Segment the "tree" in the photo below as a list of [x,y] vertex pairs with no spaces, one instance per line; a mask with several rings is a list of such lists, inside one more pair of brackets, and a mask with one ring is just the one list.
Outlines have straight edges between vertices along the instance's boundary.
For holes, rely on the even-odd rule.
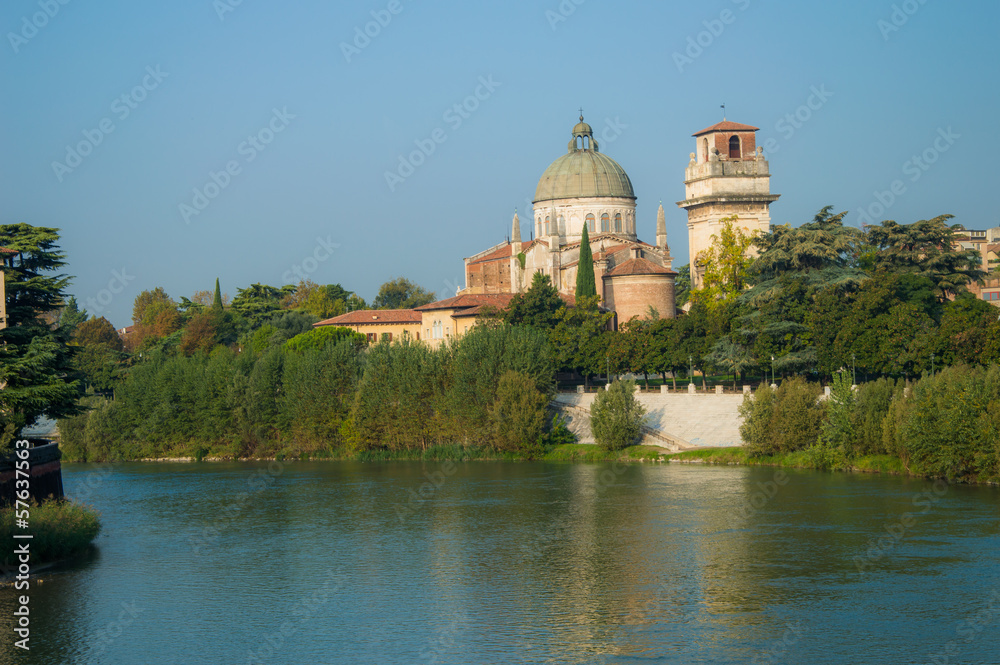
[[222,311],[224,308],[223,298],[221,293],[219,277],[216,278],[215,288],[212,306],[214,311]]
[[978,252],[972,249],[958,249],[956,239],[958,226],[948,226],[945,222],[954,216],[946,214],[927,220],[921,220],[909,225],[899,224],[891,220],[884,221],[881,226],[867,227],[867,240],[875,248],[874,267],[890,273],[910,273],[928,277],[934,284],[935,294],[942,302],[965,290],[969,283],[980,279],[985,275]]
[[71,296],[61,311],[59,321],[59,326],[71,333],[80,324],[88,319],[86,310],[80,310],[74,296]]
[[545,409],[550,399],[536,387],[536,381],[528,375],[515,371],[506,371],[501,375],[497,384],[495,400],[488,410],[494,444],[499,450],[518,452],[525,452],[530,456],[538,451],[538,443],[543,433],[545,422]]
[[216,343],[216,330],[213,322],[215,318],[215,310],[207,312],[202,311],[194,315],[185,328],[181,341],[180,347],[182,352],[189,356],[200,350],[208,354]]
[[565,303],[557,291],[552,285],[550,277],[539,271],[534,274],[531,286],[526,291],[515,294],[502,316],[505,322],[511,325],[525,325],[546,331],[551,330],[556,324],[558,320],[558,313],[565,307]]
[[244,289],[237,289],[237,294],[232,303],[231,308],[242,316],[247,322],[251,329],[259,326],[281,309],[281,302],[286,296],[294,291],[295,287],[290,285],[279,288],[261,284],[253,284],[249,287]]
[[81,387],[73,367],[74,349],[68,344],[69,330],[60,326],[51,326],[43,319],[44,315],[63,306],[69,277],[53,273],[65,265],[64,255],[58,248],[58,229],[24,224],[0,225],[0,246],[10,249],[16,253],[2,255],[3,267],[0,279],[6,280],[7,310],[7,327],[0,331],[0,385],[5,386],[0,392],[0,450],[6,449],[20,434],[23,428],[32,424],[43,414],[56,418],[74,415],[80,411],[77,402]]
[[863,240],[860,230],[842,225],[847,211],[832,214],[833,206],[826,206],[815,215],[812,221],[795,228],[788,225],[777,226],[757,239],[756,244],[761,252],[753,264],[752,275],[753,287],[745,294],[744,299],[754,304],[767,299],[782,297],[779,281],[782,277],[802,279],[805,286],[810,289],[836,285],[857,285],[867,277],[859,263],[859,245]]
[[81,346],[89,346],[102,345],[112,350],[119,351],[123,350],[123,343],[114,326],[104,317],[93,317],[75,327],[72,337],[73,342]]
[[701,288],[693,293],[692,298],[703,301],[710,309],[718,302],[727,300],[743,292],[748,283],[750,266],[754,262],[749,252],[759,236],[757,231],[749,232],[737,226],[738,216],[721,219],[722,227],[719,235],[712,235],[712,247],[698,254],[697,262],[705,268]]
[[582,233],[579,257],[576,278],[576,298],[598,295],[597,294],[592,252],[589,241],[587,224],[584,224]]
[[549,331],[549,336],[559,368],[564,371],[576,371],[583,375],[586,383],[591,375],[603,372],[607,362],[607,339],[604,334],[615,313],[602,310],[598,305],[598,296],[577,299],[575,307],[562,307],[557,314],[557,324]]
[[434,302],[435,294],[403,277],[398,277],[381,285],[378,294],[372,304],[374,309],[411,309]]
[[640,435],[646,411],[635,397],[636,386],[634,382],[616,380],[609,385],[607,389],[598,393],[591,407],[591,429],[597,444],[608,450],[619,450],[635,444]]
[[344,327],[322,326],[309,331],[298,334],[284,343],[284,349],[289,352],[300,353],[310,349],[321,350],[328,345],[336,345],[345,341],[350,341],[357,349],[367,345],[367,339],[365,335]]
[[688,302],[690,296],[691,284],[690,263],[678,268],[678,273],[675,279],[675,302],[680,306]]

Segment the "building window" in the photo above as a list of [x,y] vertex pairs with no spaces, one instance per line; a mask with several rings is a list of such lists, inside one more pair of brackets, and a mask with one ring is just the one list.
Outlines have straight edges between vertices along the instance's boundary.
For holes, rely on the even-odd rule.
[[565,236],[566,232],[565,219],[561,214],[558,218],[558,231],[561,236]]
[[545,218],[545,222],[544,227],[546,236],[550,235],[550,218],[551,217],[547,216]]
[[615,228],[616,232],[622,232],[622,219],[621,214],[615,214]]
[[608,214],[604,213],[601,217],[601,232],[606,233],[610,231],[610,218]]
[[366,338],[369,343],[373,343],[377,341],[377,335],[374,333],[366,333]]
[[587,214],[586,219],[587,228],[589,233],[594,233],[596,229],[595,228],[595,216],[591,213],[592,214]]
[[381,337],[381,341],[386,342],[391,342],[392,340],[392,333],[382,333]]
[[441,321],[434,321],[433,324],[433,339],[443,339],[443,327]]
[[735,135],[730,138],[729,143],[729,157],[737,159],[741,157],[740,145],[740,141],[738,136]]

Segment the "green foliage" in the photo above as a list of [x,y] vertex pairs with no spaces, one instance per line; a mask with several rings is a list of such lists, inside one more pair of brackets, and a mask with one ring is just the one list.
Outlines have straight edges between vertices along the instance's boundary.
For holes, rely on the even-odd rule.
[[294,286],[288,285],[280,288],[259,284],[253,284],[249,287],[237,289],[237,294],[230,307],[243,318],[251,329],[255,328],[261,325],[273,316],[280,310],[283,299],[295,290]]
[[78,412],[77,402],[82,386],[75,373],[73,363],[74,349],[68,344],[71,328],[59,326],[53,327],[44,318],[46,314],[60,308],[63,304],[69,277],[51,274],[65,265],[63,253],[57,249],[58,233],[56,229],[30,226],[26,224],[0,225],[0,246],[15,250],[16,254],[2,256],[3,266],[0,279],[5,279],[6,289],[7,327],[0,330],[0,387],[0,452],[6,449],[24,427],[33,424],[42,413],[58,419]]
[[750,456],[760,456],[772,454],[777,451],[771,435],[771,424],[774,411],[775,391],[765,384],[761,384],[753,394],[746,395],[739,409],[739,414],[741,419],[740,432],[745,449]]
[[843,372],[834,374],[830,398],[828,399],[826,419],[822,422],[818,445],[830,452],[844,457],[853,448],[852,444],[855,439],[855,422],[856,400],[850,376]]
[[501,315],[503,320],[510,325],[526,325],[545,331],[551,330],[558,321],[558,314],[566,305],[557,290],[553,287],[549,276],[537,271],[533,276],[531,286],[525,291],[515,294],[506,310]]
[[541,453],[540,441],[545,423],[545,410],[550,397],[538,390],[535,378],[516,371],[507,371],[500,377],[496,390],[496,398],[488,410],[494,446],[501,450],[525,453],[530,457],[537,456]]
[[607,363],[607,338],[604,334],[615,314],[600,309],[598,305],[598,296],[577,299],[576,306],[571,308],[564,307],[557,312],[557,322],[549,335],[558,368],[565,371],[576,371],[586,376],[602,373]]
[[[85,551],[100,532],[101,526],[98,513],[92,509],[69,501],[48,501],[41,504],[33,503],[31,507],[31,535],[30,560],[34,564],[61,561],[77,555]],[[5,542],[11,542],[15,529],[15,511],[13,507],[0,509],[0,538]],[[4,565],[13,569],[16,565],[15,557],[9,550],[4,553]]]
[[692,293],[692,298],[703,303],[710,308],[715,307],[717,303],[728,300],[743,292],[748,283],[749,271],[753,261],[750,252],[759,235],[757,231],[749,232],[738,226],[738,217],[732,216],[720,220],[722,227],[718,236],[713,234],[710,248],[701,252],[695,260],[704,270],[702,281],[702,288]]
[[316,348],[305,348],[286,357],[282,382],[284,391],[280,424],[282,430],[288,432],[299,451],[332,450],[345,444],[340,432],[348,417],[363,369],[363,363],[356,344],[348,339],[336,344],[329,344]]
[[285,350],[291,352],[301,352],[309,349],[318,350],[330,345],[336,345],[344,341],[348,342],[359,348],[366,344],[366,336],[344,327],[326,326],[321,326],[307,332],[303,332],[288,340],[284,345]]
[[591,408],[591,429],[597,444],[608,450],[619,450],[635,444],[640,436],[646,410],[635,397],[636,384],[632,381],[616,380],[609,385],[607,389],[598,393]]
[[214,310],[217,312],[221,312],[224,308],[224,306],[220,286],[220,281],[218,277],[216,280],[212,308]]
[[967,284],[983,277],[985,273],[981,269],[981,258],[975,250],[956,249],[955,238],[958,232],[958,227],[945,224],[953,215],[941,215],[929,220],[921,220],[909,225],[901,224],[891,220],[884,221],[880,226],[872,226],[867,228],[867,241],[875,250],[873,264],[876,270],[881,269],[889,273],[910,273],[929,278],[934,286],[935,295],[942,301],[965,290]]
[[80,310],[75,297],[71,296],[60,313],[59,322],[59,327],[62,328],[72,335],[78,325],[79,325],[88,319],[86,310]]
[[826,410],[826,404],[818,400],[822,390],[817,384],[810,384],[800,377],[784,380],[772,396],[770,387],[760,386],[752,399],[748,396],[739,410],[744,421],[740,431],[750,456],[758,456],[792,452],[806,449],[817,442]]
[[398,277],[381,285],[378,293],[372,304],[373,309],[410,309],[435,302],[435,293],[431,292],[403,277]]
[[689,301],[690,296],[691,284],[690,264],[687,264],[676,269],[678,273],[675,279],[675,301],[678,307]]
[[592,297],[597,295],[596,285],[592,252],[589,241],[587,225],[584,224],[582,233],[579,257],[576,278],[576,287],[575,294],[577,298],[586,297]]

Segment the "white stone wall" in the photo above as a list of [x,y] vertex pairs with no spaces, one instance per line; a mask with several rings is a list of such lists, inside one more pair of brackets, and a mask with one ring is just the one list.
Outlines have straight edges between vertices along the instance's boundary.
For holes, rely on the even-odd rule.
[[631,199],[611,197],[590,197],[582,198],[563,199],[541,202],[535,205],[533,211],[535,230],[535,237],[547,237],[545,230],[545,218],[554,219],[558,225],[558,234],[561,245],[580,238],[587,215],[593,213],[595,228],[590,234],[601,233],[601,218],[604,213],[609,215],[609,232],[615,232],[614,224],[616,214],[621,214],[623,227],[620,232],[634,239],[636,235],[635,226],[635,201]]

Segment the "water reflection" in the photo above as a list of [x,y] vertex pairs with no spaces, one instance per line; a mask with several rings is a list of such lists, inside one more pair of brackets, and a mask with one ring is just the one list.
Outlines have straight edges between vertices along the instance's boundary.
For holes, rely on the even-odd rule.
[[[991,579],[1000,579],[997,489],[950,487],[924,511],[914,503],[933,485],[920,480],[753,469],[632,465],[325,463],[219,465],[118,465],[91,492],[91,502],[104,513],[105,530],[92,557],[49,573],[32,591],[34,650],[29,654],[0,653],[0,663],[452,663],[547,662],[572,663],[923,662],[955,638],[955,625],[987,607]],[[961,645],[963,659],[989,661],[1000,622],[992,622]],[[855,559],[909,513],[913,516],[901,537],[861,572]],[[93,468],[67,465],[65,482],[71,496]],[[9,633],[13,594],[0,591],[0,628]],[[129,606],[135,614],[126,625],[120,617]]]

